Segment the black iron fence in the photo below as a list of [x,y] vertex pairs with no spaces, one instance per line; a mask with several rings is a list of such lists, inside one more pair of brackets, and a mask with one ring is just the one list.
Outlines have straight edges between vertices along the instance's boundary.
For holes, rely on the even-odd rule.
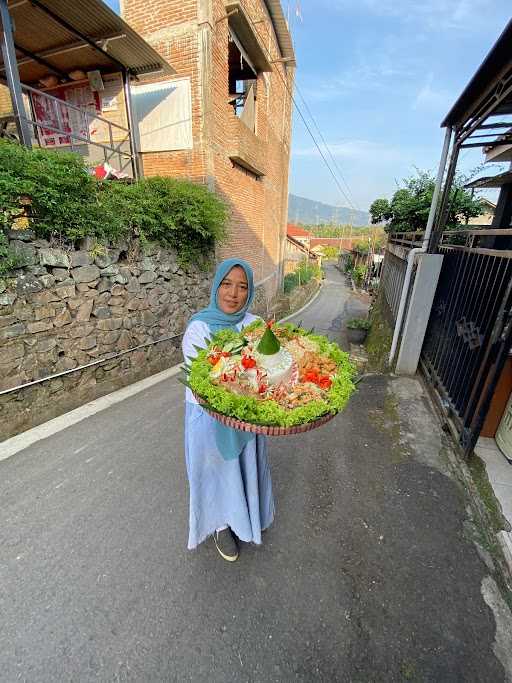
[[507,237],[512,235],[512,230],[485,229],[450,231],[443,233],[438,250],[444,257],[442,268],[422,351],[421,363],[424,374],[431,385],[449,422],[456,432],[465,451],[470,452],[474,446],[487,412],[491,396],[509,350],[511,341],[512,285],[512,250],[488,248],[484,245],[495,236]]
[[407,264],[407,260],[398,256],[390,250],[386,250],[382,271],[380,284],[392,318],[392,322],[396,323],[401,295],[403,288]]
[[[381,272],[380,287],[384,294],[385,299],[387,303],[392,324],[395,324],[397,320],[399,307],[404,284],[407,266],[407,258],[410,250],[421,246],[423,241],[423,232],[409,232],[405,233],[394,233],[390,234],[388,240]],[[414,282],[415,266],[411,276],[411,285],[409,292],[412,290],[412,283]]]

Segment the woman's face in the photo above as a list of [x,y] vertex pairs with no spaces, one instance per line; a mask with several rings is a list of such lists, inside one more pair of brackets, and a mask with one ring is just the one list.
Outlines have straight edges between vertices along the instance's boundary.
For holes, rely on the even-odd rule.
[[248,293],[248,284],[246,275],[244,269],[239,266],[234,266],[227,274],[222,281],[217,292],[217,304],[222,311],[227,314],[232,314],[241,310],[247,301]]

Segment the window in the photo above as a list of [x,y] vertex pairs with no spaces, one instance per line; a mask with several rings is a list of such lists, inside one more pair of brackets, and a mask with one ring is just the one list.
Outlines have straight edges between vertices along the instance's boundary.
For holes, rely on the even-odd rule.
[[228,81],[229,103],[233,108],[234,113],[245,123],[250,130],[255,131],[256,121],[257,72],[235,33],[230,29],[228,60]]

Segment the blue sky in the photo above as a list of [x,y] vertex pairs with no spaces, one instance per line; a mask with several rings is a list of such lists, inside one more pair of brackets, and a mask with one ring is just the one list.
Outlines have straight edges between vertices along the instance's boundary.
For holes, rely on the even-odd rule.
[[[400,180],[414,173],[414,167],[433,170],[437,168],[443,137],[440,122],[485,57],[511,16],[509,0],[303,0],[299,3],[303,21],[295,17],[296,0],[290,0],[290,17],[298,64],[296,82],[348,184],[353,202],[359,209],[367,209],[375,197],[391,196]],[[328,171],[299,117],[295,112],[289,191],[311,199],[341,206],[348,206]],[[480,152],[465,152],[461,166],[466,169],[475,167],[481,160]],[[106,0],[117,11],[118,0]],[[283,10],[287,12],[288,0],[282,0]],[[298,92],[296,101],[305,110]]]
[[[484,58],[510,18],[510,1],[503,0],[304,0],[300,3],[303,22],[293,19],[292,29],[297,57],[297,83],[351,189],[354,201],[359,208],[366,210],[375,197],[393,195],[397,181],[414,173],[414,168],[437,169],[444,134],[439,124]],[[295,194],[334,204],[346,205],[299,118],[295,114],[290,190]],[[474,168],[481,160],[480,152],[468,152],[461,161],[464,168]],[[293,18],[296,2],[292,1],[290,14]]]

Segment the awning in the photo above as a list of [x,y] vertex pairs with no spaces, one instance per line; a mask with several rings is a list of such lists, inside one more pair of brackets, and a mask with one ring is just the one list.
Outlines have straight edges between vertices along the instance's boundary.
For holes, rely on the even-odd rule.
[[506,172],[493,176],[481,177],[464,185],[465,188],[499,188],[504,185],[512,183],[512,171],[506,171]]
[[[54,73],[62,78],[74,70],[88,71],[97,69],[107,72],[127,70],[134,76],[152,73],[171,75],[175,72],[162,56],[101,0],[89,0],[82,2],[71,0],[8,0],[8,7],[14,27],[14,39],[21,82],[29,84],[36,83],[43,77]],[[4,66],[0,54],[0,69]]]

